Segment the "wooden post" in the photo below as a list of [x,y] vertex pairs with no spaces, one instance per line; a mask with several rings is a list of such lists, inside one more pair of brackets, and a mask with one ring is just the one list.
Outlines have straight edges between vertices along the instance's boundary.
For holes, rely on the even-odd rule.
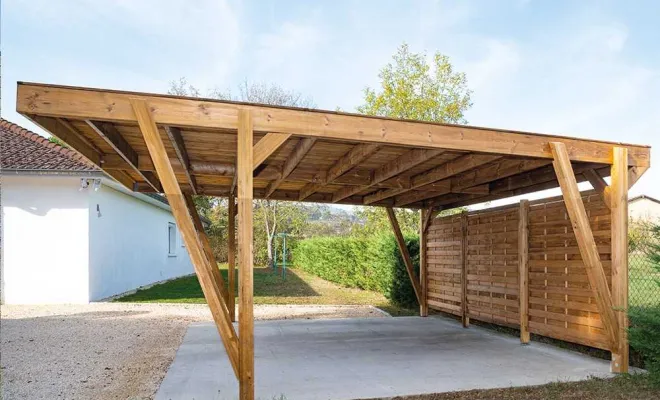
[[239,274],[239,382],[240,400],[254,400],[254,331],[253,308],[253,173],[253,123],[250,111],[246,109],[239,109],[238,120],[237,162],[238,236]]
[[618,348],[612,348],[612,356],[611,371],[617,373],[628,373],[629,351],[627,332],[628,322],[627,314],[628,310],[628,236],[628,153],[626,148],[614,147],[613,152],[613,163],[611,168],[610,203],[611,208],[612,284],[612,300],[618,323]]
[[610,291],[590,224],[577,184],[566,147],[563,142],[550,142],[551,147],[554,158],[553,164],[561,189],[566,207],[577,242],[582,260],[586,270],[590,286],[593,291],[603,325],[610,341],[611,349],[618,349],[618,341],[619,331],[618,324],[613,307]]
[[239,349],[237,337],[229,318],[228,310],[218,286],[212,275],[210,261],[206,256],[194,226],[192,218],[168,157],[164,144],[149,108],[144,100],[136,99],[131,99],[131,105],[158,175],[172,210],[174,217],[187,249],[205,297],[226,350],[231,364],[237,377],[239,376]]
[[417,299],[419,304],[422,304],[420,283],[416,276],[410,255],[406,245],[393,209],[390,207],[386,207],[387,214],[394,232],[396,240],[409,276]]
[[522,344],[526,344],[530,342],[529,323],[529,271],[528,267],[529,253],[529,224],[528,220],[529,208],[529,200],[521,200],[519,211],[518,240],[518,256],[519,278],[519,303],[520,325],[520,340]]
[[232,322],[236,321],[235,299],[236,295],[235,291],[236,279],[236,245],[235,230],[236,232],[235,224],[236,214],[235,193],[231,193],[228,199],[228,305],[230,317]]
[[461,319],[463,327],[465,328],[469,327],[470,319],[469,320],[468,300],[467,296],[468,278],[467,260],[468,252],[468,212],[464,210],[461,214],[461,313],[462,311]]
[[420,302],[420,317],[428,317],[428,304],[427,300],[428,296],[428,287],[427,264],[426,248],[427,246],[427,223],[426,225],[427,216],[432,213],[432,209],[420,209],[420,232],[419,236],[420,266],[421,301]]

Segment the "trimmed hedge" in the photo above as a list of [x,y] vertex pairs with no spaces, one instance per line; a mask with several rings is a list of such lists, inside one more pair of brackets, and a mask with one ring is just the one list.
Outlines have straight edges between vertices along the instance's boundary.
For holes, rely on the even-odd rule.
[[[405,307],[414,307],[419,306],[394,236],[390,234],[377,236],[369,239],[350,237],[326,237],[307,239],[299,242],[292,253],[292,257],[294,266],[329,281],[345,286],[380,292],[395,303]],[[415,236],[406,236],[405,240],[415,267],[416,273],[419,274],[419,238]]]

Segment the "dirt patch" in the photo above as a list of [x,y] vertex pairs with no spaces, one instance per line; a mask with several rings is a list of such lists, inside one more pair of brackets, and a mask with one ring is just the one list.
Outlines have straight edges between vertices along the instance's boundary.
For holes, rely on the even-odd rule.
[[[34,306],[2,306],[0,325],[1,353],[0,366],[2,377],[2,399],[137,399],[152,398],[174,357],[189,323],[212,320],[207,305],[185,304],[96,303],[87,305]],[[255,319],[378,317],[387,317],[382,311],[370,306],[255,305]]]

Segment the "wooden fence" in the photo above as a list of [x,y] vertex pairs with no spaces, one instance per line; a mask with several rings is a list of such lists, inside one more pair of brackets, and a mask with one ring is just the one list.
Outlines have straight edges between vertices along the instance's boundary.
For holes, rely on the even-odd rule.
[[[523,324],[528,324],[528,332],[608,350],[610,345],[603,327],[567,211],[562,198],[556,197],[492,209],[453,215],[432,220],[428,229],[427,245],[428,301],[429,308],[460,316],[466,326],[473,319],[518,328]],[[611,248],[610,211],[603,202],[601,196],[592,191],[582,196],[606,275],[611,288]]]

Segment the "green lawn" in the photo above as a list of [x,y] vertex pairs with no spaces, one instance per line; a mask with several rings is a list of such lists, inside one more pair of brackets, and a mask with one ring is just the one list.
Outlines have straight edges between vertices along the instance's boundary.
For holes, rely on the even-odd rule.
[[624,375],[611,379],[602,379],[594,378],[586,381],[576,382],[560,382],[537,386],[514,388],[466,391],[412,396],[394,397],[386,400],[516,400],[520,399],[533,400],[587,400],[660,399],[660,388],[653,386],[647,375]]
[[[254,304],[331,304],[354,305],[373,305],[395,316],[404,315],[415,315],[417,310],[404,309],[393,304],[380,293],[350,288],[345,288],[312,275],[300,270],[288,269],[286,280],[278,274],[274,274],[270,268],[254,268]],[[206,303],[196,276],[188,276],[157,285],[151,287],[123,297],[116,300],[122,302],[189,303]],[[221,272],[225,280],[227,279],[227,264],[220,265]]]

